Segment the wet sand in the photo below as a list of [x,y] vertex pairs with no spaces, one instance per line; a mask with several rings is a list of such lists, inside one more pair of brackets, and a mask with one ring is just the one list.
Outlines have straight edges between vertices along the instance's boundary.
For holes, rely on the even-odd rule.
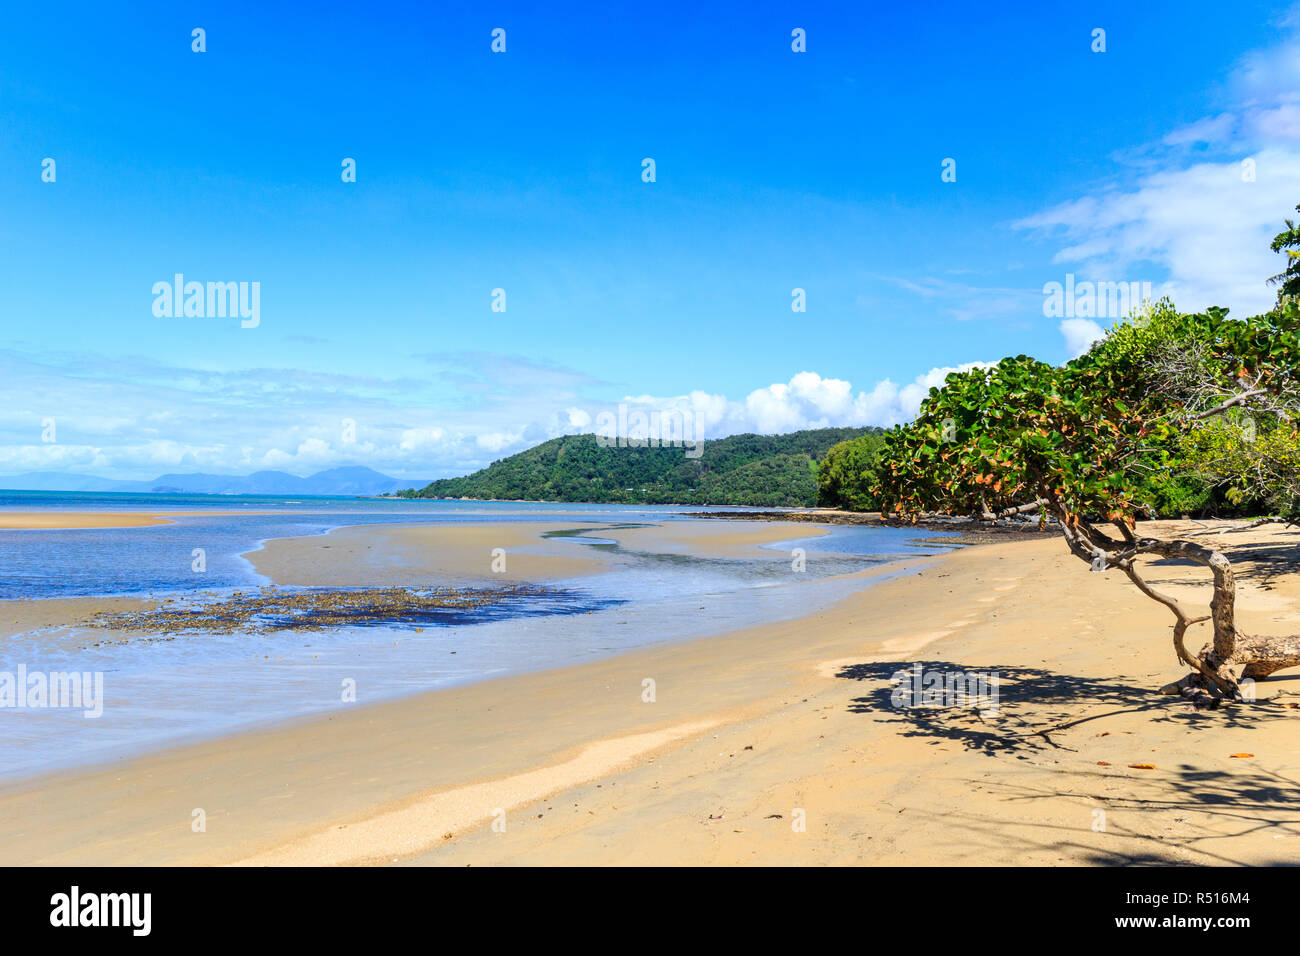
[[21,512],[0,511],[0,530],[61,530],[107,528],[140,527],[174,523],[172,519],[180,517],[212,517],[221,516],[281,513],[268,511],[204,511],[126,512],[55,512],[51,511]]
[[574,556],[581,550],[571,542],[548,540],[542,534],[574,527],[572,523],[551,525],[514,522],[479,525],[381,525],[344,527],[322,536],[279,539],[267,542],[263,549],[244,554],[259,572],[281,585],[364,586],[415,586],[437,580],[496,580],[512,582],[539,582],[599,573],[607,567],[598,557]]
[[609,567],[600,552],[567,538],[549,538],[545,535],[575,530],[590,537],[618,541],[622,546],[664,553],[683,552],[709,557],[780,557],[759,547],[772,542],[825,534],[827,530],[792,524],[774,524],[755,527],[723,522],[672,521],[643,527],[611,529],[599,524],[509,522],[472,525],[419,525],[353,526],[315,537],[278,539],[246,555],[258,572],[283,585],[318,585],[413,586],[433,580],[489,579],[516,582],[541,582],[600,573]]

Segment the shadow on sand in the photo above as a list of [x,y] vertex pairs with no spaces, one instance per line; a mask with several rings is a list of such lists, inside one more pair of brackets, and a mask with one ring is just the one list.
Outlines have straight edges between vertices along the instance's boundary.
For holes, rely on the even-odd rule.
[[[912,662],[865,663],[842,668],[836,677],[865,683],[865,693],[850,702],[849,712],[869,715],[894,727],[901,736],[951,742],[994,759],[1032,761],[1052,777],[1047,784],[1025,784],[1006,776],[978,780],[980,788],[996,795],[999,808],[1052,797],[1091,802],[1107,811],[1109,835],[1125,837],[1113,851],[1098,847],[1086,814],[1075,827],[1017,821],[1014,831],[980,813],[963,810],[942,815],[944,824],[969,830],[974,843],[1020,846],[1023,852],[1051,850],[1074,862],[1107,865],[1166,865],[1193,861],[1220,866],[1243,863],[1234,855],[1234,840],[1263,833],[1290,840],[1300,839],[1300,781],[1244,761],[1237,772],[1197,768],[1186,763],[1162,767],[1150,775],[1134,776],[1123,768],[1065,763],[1074,750],[1065,740],[1068,731],[1123,714],[1142,714],[1154,724],[1176,724],[1180,736],[1194,748],[1197,733],[1227,728],[1254,729],[1276,722],[1298,720],[1286,690],[1280,700],[1224,705],[1214,710],[1199,710],[1181,698],[1157,696],[1151,687],[1057,673],[1041,668],[970,666],[943,660],[921,661],[924,673],[997,673],[997,697],[992,708],[987,699],[978,706],[930,707],[896,705],[899,671],[912,675]],[[1252,856],[1250,865],[1297,865],[1300,852],[1288,856],[1281,850],[1264,861]],[[1042,758],[1055,754],[1061,765],[1045,766]]]

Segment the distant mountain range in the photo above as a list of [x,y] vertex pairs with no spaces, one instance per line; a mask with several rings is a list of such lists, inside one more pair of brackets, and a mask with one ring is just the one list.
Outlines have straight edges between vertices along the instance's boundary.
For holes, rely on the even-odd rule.
[[53,472],[33,472],[10,476],[0,476],[0,490],[163,493],[184,493],[238,495],[370,495],[394,492],[414,486],[418,487],[421,483],[393,478],[363,466],[346,466],[325,470],[304,478],[280,471],[261,471],[243,477],[200,473],[163,475],[152,481],[120,481],[91,476]]

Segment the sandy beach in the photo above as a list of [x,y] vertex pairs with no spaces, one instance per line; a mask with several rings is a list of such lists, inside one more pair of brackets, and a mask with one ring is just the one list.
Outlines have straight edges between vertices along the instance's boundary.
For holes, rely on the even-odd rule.
[[[952,864],[1283,863],[1300,861],[1300,812],[1296,811],[1300,680],[1284,672],[1258,685],[1258,702],[1204,711],[1156,689],[1181,675],[1170,645],[1168,614],[1116,575],[1092,574],[1055,539],[991,544],[909,561],[906,576],[888,575],[822,613],[686,643],[646,648],[591,663],[426,693],[177,748],[99,768],[14,781],[0,788],[0,862],[47,864]],[[1250,531],[1215,523],[1189,529],[1228,550],[1238,562],[1240,627],[1284,634],[1300,626],[1292,556],[1298,533],[1273,526]],[[892,674],[917,662],[942,671],[997,673],[997,711],[901,709],[891,705]],[[711,548],[744,548],[790,535],[788,527],[719,528]],[[1209,596],[1192,569],[1169,563],[1152,568],[1152,580],[1172,591]],[[698,547],[705,523],[625,533]],[[261,567],[285,571],[276,561],[323,539],[272,542]],[[466,554],[481,563],[484,540],[456,528]],[[356,558],[341,554],[312,562],[315,574]],[[201,809],[207,829],[196,833],[191,822]],[[408,556],[378,571],[398,574]],[[504,543],[500,528],[478,530]]]
[[231,515],[270,514],[276,512],[262,511],[205,511],[128,512],[114,511],[82,512],[66,511],[12,512],[0,511],[0,530],[61,530],[142,527],[174,523],[174,519],[181,517],[213,517]]

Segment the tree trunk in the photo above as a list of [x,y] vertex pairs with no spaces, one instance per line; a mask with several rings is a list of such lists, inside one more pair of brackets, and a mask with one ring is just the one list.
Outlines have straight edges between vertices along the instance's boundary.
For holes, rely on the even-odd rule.
[[[1239,631],[1235,622],[1235,579],[1230,561],[1222,553],[1193,542],[1136,537],[1127,525],[1117,522],[1123,540],[1114,540],[1087,522],[1058,508],[1057,514],[1063,534],[1072,552],[1101,571],[1119,567],[1146,596],[1169,608],[1175,616],[1173,642],[1178,658],[1197,672],[1163,689],[1171,693],[1187,693],[1200,688],[1211,688],[1233,700],[1243,699],[1239,681],[1262,679],[1280,669],[1300,665],[1300,635],[1280,636],[1252,636]],[[1153,554],[1168,558],[1190,560],[1211,570],[1214,589],[1208,615],[1193,617],[1178,600],[1151,587],[1137,571],[1136,560],[1142,554]],[[1194,656],[1188,652],[1183,641],[1189,626],[1207,621],[1212,622],[1213,638]]]

